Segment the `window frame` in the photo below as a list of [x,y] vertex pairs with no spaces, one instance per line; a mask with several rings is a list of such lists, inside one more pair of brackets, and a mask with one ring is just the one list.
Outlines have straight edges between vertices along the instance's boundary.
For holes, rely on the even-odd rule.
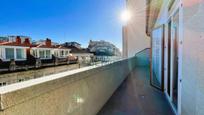
[[[26,52],[24,48],[17,48],[15,49],[16,51],[16,60],[19,60],[26,59]],[[18,51],[16,50],[21,50],[23,54],[21,54],[22,58],[18,58]]]
[[[15,48],[5,48],[5,60],[9,60],[14,59],[15,61]],[[13,50],[12,55],[14,56],[10,57],[7,55],[7,53],[8,51],[6,50],[10,49]],[[8,59],[8,57],[9,57],[9,58]]]

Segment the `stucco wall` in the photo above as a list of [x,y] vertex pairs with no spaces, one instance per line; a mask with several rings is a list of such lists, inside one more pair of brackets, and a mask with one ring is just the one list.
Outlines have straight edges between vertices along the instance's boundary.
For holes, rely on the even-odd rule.
[[131,14],[131,18],[126,27],[127,31],[126,34],[126,38],[125,38],[127,42],[127,51],[128,57],[134,56],[136,53],[146,48],[149,48],[150,46],[150,37],[149,39],[146,35],[146,0],[126,0],[127,2],[127,8],[130,12]]
[[127,34],[127,30],[126,26],[123,26],[122,31],[122,41],[123,39],[122,43],[123,47],[122,54],[123,58],[127,58],[128,56],[128,47],[127,40],[128,42],[127,36],[128,38]]
[[204,61],[204,44],[203,46],[204,40],[204,22],[203,24],[204,16],[204,1],[202,0],[183,0],[184,10],[184,31],[183,52],[183,67],[182,74],[183,72],[182,91],[182,115],[203,115],[204,113]]
[[0,115],[69,115],[67,114],[74,115],[95,115],[101,108],[106,102],[116,89],[126,77],[136,64],[136,57],[130,59],[119,61],[111,64],[99,66],[86,67],[81,69],[61,73],[44,77],[35,79],[33,80],[6,86],[0,88],[1,100],[0,98],[1,103],[0,107],[1,107]]

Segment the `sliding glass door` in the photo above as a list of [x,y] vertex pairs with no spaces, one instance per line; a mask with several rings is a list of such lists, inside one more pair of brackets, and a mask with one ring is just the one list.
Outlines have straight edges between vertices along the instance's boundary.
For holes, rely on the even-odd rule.
[[175,109],[176,111],[178,108],[178,93],[179,87],[178,89],[179,81],[179,62],[179,11],[177,11],[173,17],[170,20],[168,24],[168,54],[167,59],[168,63],[167,67],[167,86],[166,84],[167,89],[167,93],[169,98]]
[[159,89],[163,90],[164,89],[163,85],[164,87],[164,68],[163,70],[164,66],[164,27],[163,25],[157,28],[152,31],[152,42],[151,59],[151,85]]
[[172,64],[173,67],[172,72],[172,101],[175,107],[176,108],[177,108],[178,100],[178,63],[179,65],[178,60],[179,54],[178,56],[179,50],[178,52],[179,46],[179,39],[178,41],[179,35],[179,13],[176,13],[173,19],[174,24],[172,30],[173,30],[172,35],[173,33],[172,37],[173,45],[173,53],[172,51],[173,56],[172,59],[173,57]]

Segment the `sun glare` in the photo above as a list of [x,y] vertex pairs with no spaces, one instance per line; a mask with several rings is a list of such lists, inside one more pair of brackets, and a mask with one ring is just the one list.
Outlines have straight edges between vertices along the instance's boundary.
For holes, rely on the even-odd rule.
[[125,23],[126,23],[131,19],[131,15],[130,11],[126,9],[127,10],[122,11],[121,16],[121,20]]

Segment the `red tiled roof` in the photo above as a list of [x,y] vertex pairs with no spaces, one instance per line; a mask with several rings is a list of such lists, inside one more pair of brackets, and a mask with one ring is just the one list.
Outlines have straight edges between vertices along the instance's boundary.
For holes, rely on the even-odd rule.
[[69,49],[65,47],[60,45],[55,46],[59,49]]
[[33,45],[30,47],[43,48],[52,48],[65,49],[69,49],[60,45],[56,45],[48,46],[41,44],[37,44],[39,45]]
[[19,44],[15,42],[1,42],[0,45],[9,46],[15,46],[26,47],[30,47],[30,45],[28,44]]
[[51,46],[50,47],[42,44],[39,44],[35,45],[31,45],[32,48],[36,47],[37,48],[53,48],[55,47]]
[[48,46],[41,44],[37,44],[39,45],[35,45],[34,47],[41,48],[55,48],[52,46]]
[[35,44],[37,45],[32,44],[20,43],[20,44],[16,42],[0,42],[0,45],[9,46],[14,46],[27,47],[36,48],[34,47],[39,48],[50,48],[63,49],[70,49],[65,47],[64,46],[58,45],[53,45],[49,46],[42,44]]

